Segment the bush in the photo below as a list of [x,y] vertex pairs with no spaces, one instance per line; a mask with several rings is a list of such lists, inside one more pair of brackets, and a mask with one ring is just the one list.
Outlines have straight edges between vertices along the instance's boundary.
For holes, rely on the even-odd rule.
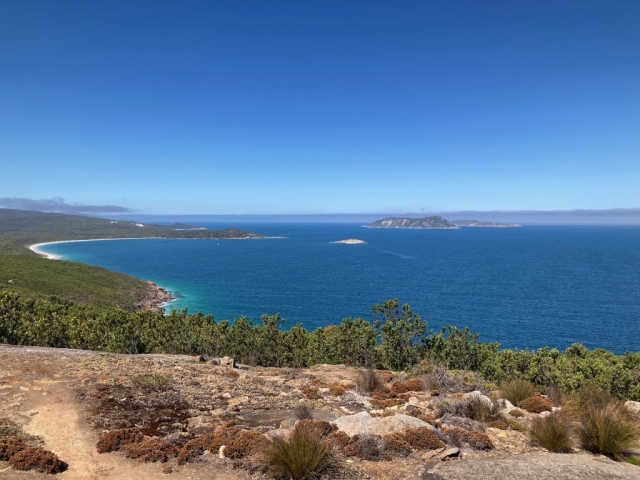
[[411,429],[404,432],[403,437],[406,442],[414,449],[419,450],[431,450],[441,448],[445,446],[444,442],[433,432],[428,427],[423,427],[421,428]]
[[532,396],[518,403],[518,407],[519,407],[529,412],[538,414],[547,411],[552,411],[554,405],[550,401],[540,396]]
[[53,474],[61,472],[66,469],[66,464],[59,459],[56,455],[51,452],[38,447],[29,447],[13,455],[9,460],[9,465],[15,469],[24,471],[33,470],[44,473]]
[[167,462],[169,458],[177,457],[179,451],[176,447],[167,441],[161,438],[149,438],[138,443],[130,444],[127,448],[127,458],[137,459],[142,462]]
[[493,444],[488,436],[482,432],[474,431],[468,431],[459,427],[443,427],[442,431],[448,438],[450,443],[458,447],[462,446],[466,443],[471,448],[478,450],[483,450],[487,451],[494,448]]
[[537,418],[533,420],[530,432],[532,439],[543,447],[552,452],[570,452],[572,445],[572,437],[573,427],[571,421],[562,414],[557,411],[547,416]]
[[263,453],[264,459],[271,475],[276,477],[280,476],[293,480],[304,480],[315,476],[333,464],[333,459],[329,448],[315,429],[295,428],[290,437],[278,436],[266,444]]
[[411,392],[417,392],[423,390],[423,386],[422,382],[418,379],[412,379],[405,381],[398,381],[394,382],[391,386],[391,391],[396,394]]
[[389,455],[385,453],[386,445],[385,441],[379,435],[353,435],[345,447],[344,452],[346,455],[370,461],[390,460],[391,459]]
[[508,400],[514,405],[516,405],[522,401],[534,395],[535,391],[534,386],[529,382],[525,380],[514,380],[509,382],[503,382],[500,386],[501,395]]
[[12,456],[29,447],[22,439],[16,436],[12,436],[10,437],[0,438],[0,461],[9,461]]
[[631,412],[618,400],[612,399],[605,405],[588,405],[582,408],[579,415],[580,423],[578,434],[584,448],[595,453],[603,454],[618,460],[637,445],[640,438],[640,432],[637,420]]
[[513,408],[508,414],[515,418],[520,418],[525,416],[525,415],[521,410]]
[[393,455],[403,457],[410,455],[411,451],[411,447],[408,442],[404,439],[402,435],[397,433],[395,433],[384,436],[383,439],[386,445],[386,451]]
[[123,429],[113,430],[101,436],[96,446],[98,453],[106,453],[120,450],[125,446],[135,443],[141,442],[144,440],[144,436],[140,430],[136,428],[125,428]]
[[477,395],[472,395],[468,403],[468,409],[470,418],[482,422],[489,422],[502,419],[501,418],[499,407],[493,402],[489,402],[485,399]]
[[383,386],[383,383],[380,377],[374,369],[370,368],[360,372],[356,381],[358,391],[366,393],[371,393]]
[[150,391],[158,391],[165,390],[171,387],[173,380],[171,376],[167,376],[160,374],[147,374],[143,375],[137,375],[131,378],[131,383],[135,386],[142,389]]
[[526,431],[526,427],[519,422],[513,419],[507,419],[506,421],[509,427],[513,430],[520,432],[524,432]]

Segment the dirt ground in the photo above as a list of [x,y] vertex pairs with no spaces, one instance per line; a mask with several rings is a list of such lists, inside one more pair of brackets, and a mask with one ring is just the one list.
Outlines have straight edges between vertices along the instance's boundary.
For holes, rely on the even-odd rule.
[[[167,355],[118,355],[72,350],[0,345],[0,420],[10,422],[44,448],[51,451],[68,464],[67,470],[55,476],[61,479],[105,479],[140,480],[161,478],[188,479],[227,479],[232,480],[264,478],[262,473],[251,473],[214,454],[204,455],[200,461],[179,466],[174,463],[141,463],[118,452],[99,454],[96,449],[97,440],[105,431],[126,426],[135,426],[157,432],[183,443],[217,422],[232,419],[247,427],[263,432],[292,425],[295,421],[294,411],[302,402],[310,405],[316,418],[331,420],[363,409],[328,397],[310,401],[303,392],[310,382],[350,384],[358,373],[351,369],[323,366],[308,370],[249,369],[237,370],[200,362],[192,357]],[[459,460],[441,461],[424,461],[414,458],[389,462],[347,461],[342,465],[347,474],[335,478],[424,479],[452,479],[535,478],[578,479],[589,478],[640,479],[640,467],[585,453],[569,454],[551,454],[530,446],[524,436],[497,431],[491,434],[497,448],[491,452],[464,452]],[[172,377],[172,392],[141,394],[129,384],[132,376],[151,372]],[[9,480],[51,478],[45,474],[12,470],[7,462],[0,462],[0,478]],[[162,473],[168,464],[172,467],[170,473]]]

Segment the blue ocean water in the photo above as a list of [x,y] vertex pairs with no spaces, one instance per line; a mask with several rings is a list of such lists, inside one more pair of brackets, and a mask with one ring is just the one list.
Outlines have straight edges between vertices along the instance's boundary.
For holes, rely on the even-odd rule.
[[[481,340],[500,342],[504,347],[535,348],[546,346],[565,348],[575,341],[620,353],[640,350],[640,227],[554,227],[533,226],[511,229],[468,228],[459,230],[407,230],[367,229],[355,224],[259,224],[233,225],[240,228],[284,239],[244,240],[130,240],[65,243],[46,246],[44,250],[70,260],[92,264],[153,281],[179,295],[173,307],[214,314],[217,320],[246,316],[258,320],[261,314],[280,312],[290,325],[300,322],[308,329],[340,322],[345,316],[371,318],[371,305],[393,297],[407,303],[436,330],[449,323],[481,333]],[[349,245],[329,243],[346,238],[364,239],[367,245]],[[207,224],[210,229],[223,228],[229,225]]]

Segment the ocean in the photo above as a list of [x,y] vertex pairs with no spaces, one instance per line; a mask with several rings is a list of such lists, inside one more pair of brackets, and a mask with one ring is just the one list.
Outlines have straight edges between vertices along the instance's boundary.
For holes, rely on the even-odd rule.
[[[290,326],[300,322],[308,329],[338,323],[345,317],[371,318],[371,306],[394,297],[427,320],[433,331],[450,324],[479,333],[481,341],[495,341],[507,348],[534,349],[545,346],[563,349],[575,342],[620,353],[640,350],[640,227],[590,226],[527,226],[520,228],[465,228],[458,230],[408,230],[363,228],[358,224],[278,224],[256,223],[231,226],[278,238],[256,240],[169,240],[155,239],[81,242],[46,245],[42,250],[68,260],[90,264],[154,281],[179,297],[170,307],[213,314],[216,320],[231,319],[244,315],[259,322],[260,315],[280,313]],[[368,242],[363,245],[349,245],[330,242],[354,237]],[[230,224],[201,224],[215,230]]]

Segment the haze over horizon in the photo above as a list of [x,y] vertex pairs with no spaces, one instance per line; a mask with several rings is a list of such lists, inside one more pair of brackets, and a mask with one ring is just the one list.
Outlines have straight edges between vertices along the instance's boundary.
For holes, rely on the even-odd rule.
[[7,207],[17,200],[57,203],[76,212],[125,215],[362,214],[417,212],[596,211],[640,208],[638,184],[640,177],[640,49],[640,1],[567,1],[482,2],[459,0],[438,4],[423,2],[246,2],[186,3],[157,1],[59,2],[31,0],[0,3],[0,41],[9,48],[0,50],[0,153],[5,181],[1,193]]

